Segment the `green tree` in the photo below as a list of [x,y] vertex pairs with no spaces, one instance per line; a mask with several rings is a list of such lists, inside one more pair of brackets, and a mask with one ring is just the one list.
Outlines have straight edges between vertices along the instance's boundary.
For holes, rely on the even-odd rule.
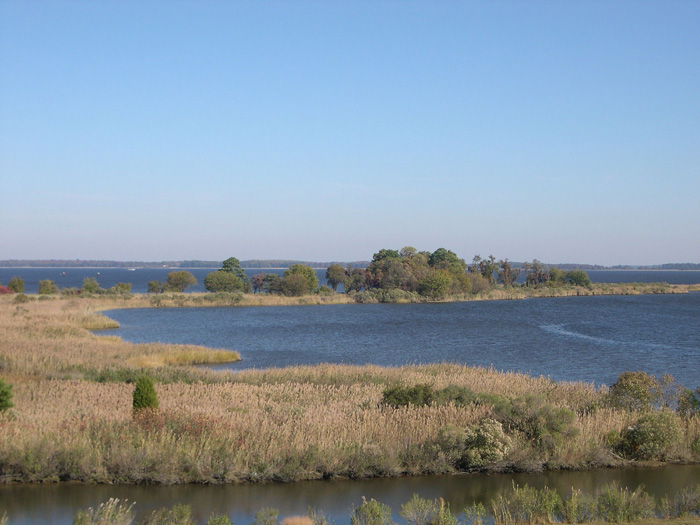
[[243,285],[243,289],[242,289],[244,293],[250,293],[252,288],[251,287],[250,281],[240,264],[240,262],[236,257],[231,257],[223,261],[221,271],[231,272],[238,277]]
[[193,274],[187,271],[175,271],[168,273],[164,288],[165,291],[183,292],[189,285],[197,285],[197,282]]
[[524,266],[526,273],[526,284],[529,286],[538,286],[545,283],[549,280],[549,275],[544,266],[539,260],[535,259],[530,263],[525,263]]
[[234,272],[221,270],[217,270],[206,275],[204,282],[205,289],[210,292],[230,292],[243,291],[244,287],[244,284],[238,276]]
[[418,294],[434,299],[439,299],[443,298],[447,295],[451,288],[453,280],[449,272],[444,269],[436,269],[438,270],[433,270],[419,281],[418,288]]
[[661,384],[654,376],[643,371],[627,372],[620,373],[617,380],[609,389],[609,401],[612,406],[633,411],[649,409],[660,403],[663,397],[663,388]]
[[325,276],[327,280],[327,284],[334,290],[332,291],[337,291],[338,286],[343,282],[346,277],[346,272],[344,268],[340,265],[336,264],[332,264],[327,268]]
[[138,411],[144,409],[158,409],[158,401],[153,382],[149,376],[142,375],[137,380],[133,394],[133,410]]
[[465,261],[461,259],[453,252],[444,248],[440,248],[431,254],[428,260],[428,264],[433,267],[447,270],[453,273],[465,273],[467,268]]
[[566,281],[574,285],[579,286],[590,288],[593,285],[587,273],[583,270],[579,269],[575,269],[567,272],[565,277]]
[[91,277],[85,277],[83,283],[83,290],[88,293],[96,293],[99,289],[99,285],[96,279]]
[[318,279],[315,270],[309,266],[302,264],[293,264],[284,273],[282,281],[282,292],[286,295],[291,295],[296,296],[314,293],[318,287]]
[[555,285],[559,285],[563,284],[566,280],[566,275],[563,271],[556,267],[551,267],[549,270],[549,280],[551,284]]
[[13,276],[10,280],[7,285],[13,292],[18,293],[23,293],[25,289],[25,283],[22,278],[18,276]]
[[346,293],[352,291],[359,292],[368,287],[368,272],[361,268],[355,268],[349,267],[347,271],[347,275],[343,282]]
[[282,293],[282,277],[278,275],[270,273],[265,275],[263,279],[263,283],[262,290],[267,293],[274,294],[278,294]]
[[41,295],[49,295],[58,293],[58,288],[54,281],[46,279],[48,280],[43,280],[39,281],[38,286],[38,293]]
[[1,377],[0,379],[0,412],[5,411],[14,406],[11,401],[13,396],[12,389],[12,385],[5,383]]
[[499,263],[500,269],[498,272],[498,281],[505,286],[512,286],[516,281],[520,273],[520,269],[514,268],[507,258],[504,260],[500,260]]
[[159,281],[154,280],[148,282],[147,285],[148,286],[147,293],[163,293],[164,289],[164,283]]

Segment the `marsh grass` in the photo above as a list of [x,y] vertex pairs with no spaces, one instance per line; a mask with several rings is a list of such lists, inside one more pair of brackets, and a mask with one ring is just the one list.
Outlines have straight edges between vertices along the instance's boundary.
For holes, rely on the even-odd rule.
[[[13,384],[13,408],[0,416],[0,481],[64,481],[144,483],[208,483],[276,481],[346,477],[350,478],[456,472],[457,467],[437,445],[442,431],[450,426],[465,432],[500,416],[495,402],[441,403],[392,407],[381,402],[386,388],[428,385],[435,392],[445,389],[475,392],[482,399],[540,399],[554,413],[561,409],[573,413],[566,439],[554,441],[545,449],[516,424],[509,428],[507,453],[478,468],[495,471],[620,465],[628,461],[616,456],[608,436],[633,424],[642,414],[605,406],[606,390],[582,383],[555,382],[547,378],[448,363],[397,367],[325,365],[225,372],[198,369],[187,365],[227,357],[218,351],[191,346],[155,344],[134,345],[113,337],[96,336],[87,329],[103,322],[99,317],[93,322],[94,311],[140,299],[86,300],[73,297],[16,304],[0,299],[0,371],[5,381]],[[682,436],[663,458],[668,461],[698,461],[694,447],[700,437],[700,417],[694,416],[682,421]],[[145,370],[154,381],[160,409],[132,417],[133,383]]]

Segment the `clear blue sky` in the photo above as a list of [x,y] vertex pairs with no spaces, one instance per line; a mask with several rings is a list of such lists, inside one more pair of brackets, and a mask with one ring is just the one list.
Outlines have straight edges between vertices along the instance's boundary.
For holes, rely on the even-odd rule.
[[58,1],[0,0],[0,258],[62,258],[134,260],[288,258],[325,261],[368,259],[381,248],[451,249],[469,261],[474,254],[523,261],[643,264],[700,261],[700,2],[696,1],[255,1]]

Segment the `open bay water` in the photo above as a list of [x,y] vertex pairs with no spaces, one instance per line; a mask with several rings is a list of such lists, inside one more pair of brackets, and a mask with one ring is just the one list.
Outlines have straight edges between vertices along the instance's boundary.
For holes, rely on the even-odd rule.
[[[185,292],[205,292],[203,278],[215,269],[209,268],[137,268],[133,269],[121,268],[0,268],[0,284],[6,285],[12,277],[19,276],[24,280],[27,293],[37,293],[39,281],[47,279],[54,281],[59,288],[81,288],[86,277],[96,278],[101,287],[107,289],[118,283],[131,283],[133,293],[147,293],[149,281],[165,281],[169,272],[183,270],[191,272],[197,280],[197,285],[189,287]],[[688,270],[684,271],[664,270],[592,270],[587,272],[592,282],[626,283],[631,282],[666,282],[672,284],[700,284],[700,271]],[[245,269],[246,274],[250,277],[259,273],[273,273],[279,275],[284,274],[284,269]],[[325,269],[317,269],[316,273],[320,284],[326,284]],[[524,273],[521,273],[518,282],[524,282]]]
[[700,291],[686,294],[618,296],[593,296],[445,303],[412,304],[312,305],[308,306],[142,309],[113,310],[105,313],[120,323],[120,328],[106,332],[134,343],[153,342],[192,344],[235,350],[242,354],[242,361],[216,367],[234,369],[279,367],[325,363],[393,365],[451,362],[550,377],[555,380],[612,384],[621,372],[642,370],[658,376],[671,373],[678,382],[690,388],[700,387]]

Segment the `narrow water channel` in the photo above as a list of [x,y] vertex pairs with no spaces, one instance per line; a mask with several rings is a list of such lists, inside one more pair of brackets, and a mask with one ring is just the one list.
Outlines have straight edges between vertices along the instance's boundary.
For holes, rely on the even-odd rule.
[[212,513],[228,515],[238,525],[251,523],[256,513],[264,506],[280,510],[280,517],[305,514],[310,506],[321,511],[335,525],[349,524],[352,510],[361,504],[362,497],[372,498],[391,506],[396,523],[403,523],[398,514],[401,506],[415,493],[425,498],[444,498],[455,512],[480,501],[488,508],[490,502],[498,493],[511,490],[513,484],[555,488],[565,498],[573,488],[593,493],[597,487],[616,481],[623,487],[635,488],[640,485],[657,499],[700,483],[700,465],[676,465],[652,468],[607,469],[577,472],[552,472],[536,474],[509,474],[489,475],[479,474],[378,479],[357,481],[324,481],[287,484],[205,486],[201,485],[159,486],[84,485],[76,484],[36,485],[0,485],[0,517],[5,511],[11,525],[44,524],[71,524],[76,512],[115,497],[136,503],[137,519],[142,519],[156,509],[181,504],[191,505],[196,522],[204,522]]

